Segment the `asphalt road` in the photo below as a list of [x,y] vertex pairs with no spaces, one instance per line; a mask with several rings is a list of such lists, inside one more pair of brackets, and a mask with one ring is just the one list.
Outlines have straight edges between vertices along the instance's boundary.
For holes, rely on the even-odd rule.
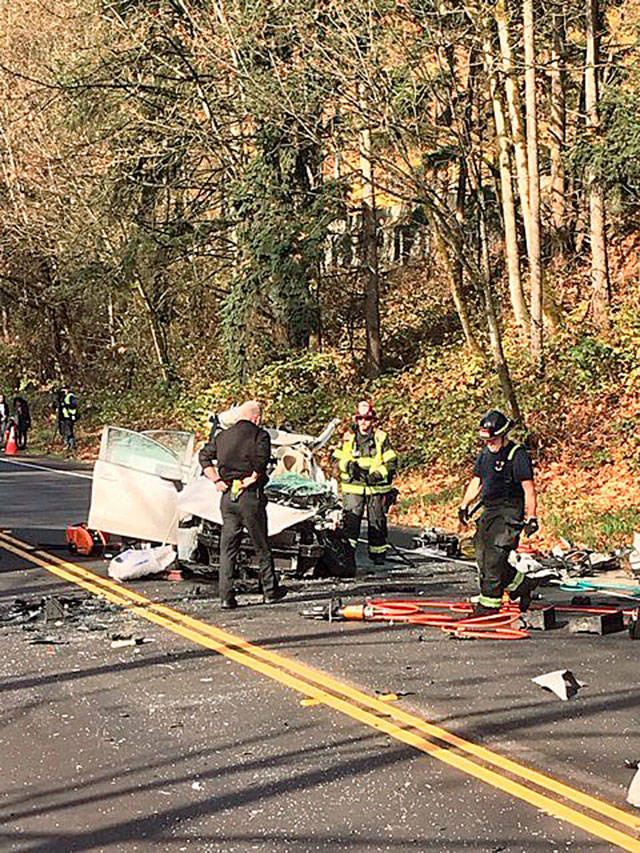
[[[346,600],[360,601],[368,592],[459,599],[473,590],[473,572],[435,563],[412,571],[396,563],[381,575],[368,572],[348,583],[297,582],[285,603],[265,609],[254,595],[240,596],[243,607],[231,614],[219,610],[213,584],[138,581],[127,587],[175,611],[252,641],[267,655],[281,655],[269,671],[238,643],[226,642],[218,654],[177,622],[149,621],[145,611],[109,604],[35,563],[33,552],[13,553],[0,538],[0,849],[15,851],[147,851],[402,851],[573,851],[640,850],[640,812],[623,803],[632,774],[623,761],[640,759],[638,649],[625,632],[604,637],[568,634],[567,628],[533,635],[526,641],[454,641],[433,629],[377,624],[316,622],[301,619],[299,610],[336,592]],[[0,459],[0,527],[22,541],[58,558],[64,558],[64,527],[87,516],[90,485],[86,468],[20,457],[21,466]],[[550,782],[526,782],[522,793],[505,759],[512,759],[630,813],[627,826],[550,792]],[[327,701],[311,703],[291,685],[294,669],[304,679],[318,678],[317,669],[338,679],[356,698],[337,701],[330,685]],[[533,676],[566,666],[585,684],[574,701],[562,702],[530,682]],[[435,724],[462,740],[456,748],[430,736],[416,746],[416,728],[397,716],[403,711]],[[470,768],[454,766],[469,744],[485,746],[497,755],[492,778],[485,782],[487,761],[474,758]],[[43,597],[66,598],[72,617],[45,623],[39,606]],[[391,692],[406,694],[388,712],[367,712],[367,698]],[[571,807],[562,820],[531,802],[527,790]],[[629,840],[624,847],[601,837],[600,825],[620,829]],[[120,634],[145,639],[139,646],[111,648],[112,636]],[[105,578],[104,561],[76,561]],[[592,832],[575,814],[597,819]],[[26,466],[64,469],[64,474]]]

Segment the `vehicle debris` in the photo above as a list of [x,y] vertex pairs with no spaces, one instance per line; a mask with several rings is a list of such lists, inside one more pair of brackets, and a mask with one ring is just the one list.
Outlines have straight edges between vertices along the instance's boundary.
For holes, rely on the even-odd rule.
[[111,640],[111,648],[120,648],[130,646],[137,646],[152,642],[151,638],[141,637],[134,637],[133,635],[113,634]]
[[565,701],[576,696],[580,688],[587,686],[582,682],[578,681],[570,670],[566,669],[555,670],[530,679],[545,690],[552,692],[562,700]]
[[629,786],[627,797],[627,802],[636,807],[640,808],[640,767],[636,772]]

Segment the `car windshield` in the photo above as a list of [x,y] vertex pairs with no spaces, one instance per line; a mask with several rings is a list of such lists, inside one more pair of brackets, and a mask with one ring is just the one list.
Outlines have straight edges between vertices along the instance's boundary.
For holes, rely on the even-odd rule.
[[176,458],[181,465],[189,465],[193,454],[194,440],[194,436],[192,432],[164,430],[151,430],[147,431],[143,431],[140,435],[148,437],[174,453]]
[[173,479],[181,479],[182,457],[174,450],[161,443],[149,434],[136,433],[125,429],[109,426],[104,428],[100,452],[100,460],[143,472]]

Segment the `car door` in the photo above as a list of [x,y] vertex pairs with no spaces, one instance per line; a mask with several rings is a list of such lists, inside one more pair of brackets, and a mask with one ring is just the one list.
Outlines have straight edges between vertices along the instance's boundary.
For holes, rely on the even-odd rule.
[[89,519],[89,527],[125,537],[173,544],[177,543],[177,496],[186,478],[186,457],[194,445],[191,434],[175,433],[175,441],[168,440],[166,431],[161,442],[152,434],[139,433],[112,426],[104,426],[99,456],[94,468]]

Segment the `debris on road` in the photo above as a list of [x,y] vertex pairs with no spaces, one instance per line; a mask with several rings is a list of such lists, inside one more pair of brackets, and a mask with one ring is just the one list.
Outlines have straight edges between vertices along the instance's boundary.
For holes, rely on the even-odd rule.
[[549,672],[531,679],[535,683],[544,689],[553,693],[558,696],[561,700],[565,701],[576,696],[580,688],[586,685],[578,681],[570,670],[565,669]]
[[627,802],[636,807],[640,808],[640,767],[636,772],[630,784],[627,796]]
[[111,640],[111,648],[118,648],[130,646],[136,646],[151,642],[151,639],[143,637],[135,637],[131,635],[113,634]]

